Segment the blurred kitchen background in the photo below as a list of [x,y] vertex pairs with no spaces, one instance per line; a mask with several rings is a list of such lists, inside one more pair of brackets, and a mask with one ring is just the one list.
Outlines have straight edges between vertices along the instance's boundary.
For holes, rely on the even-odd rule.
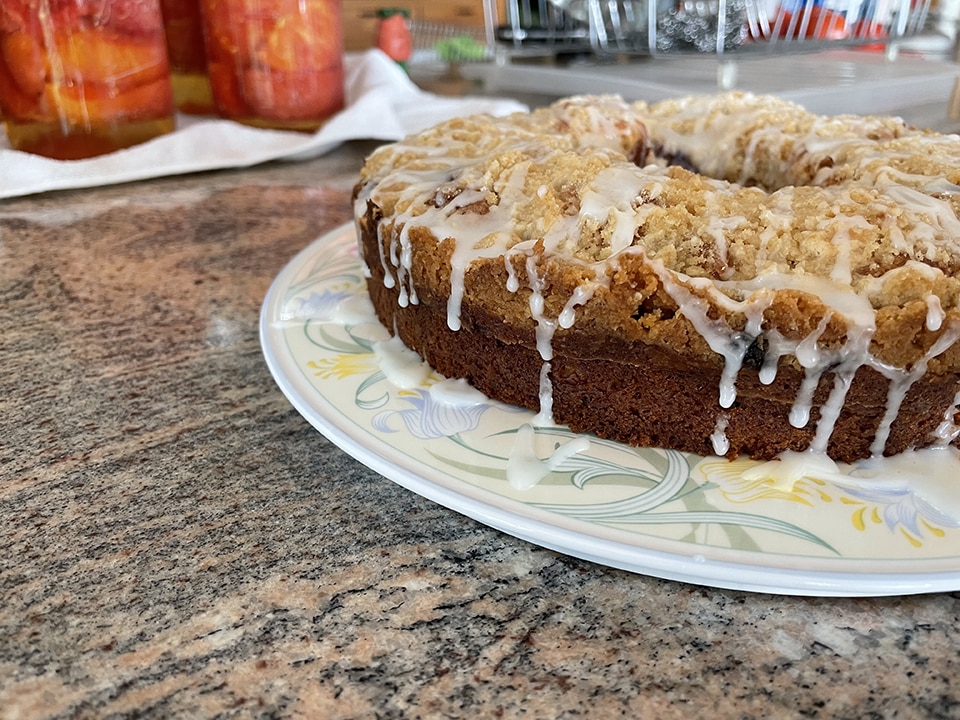
[[957,29],[960,0],[445,0],[398,0],[385,6],[384,0],[343,0],[345,45],[348,52],[376,46],[385,8],[404,15],[413,48],[405,64],[412,78],[425,89],[448,94],[474,93],[511,95],[534,105],[568,94],[614,92],[630,99],[656,100],[670,96],[730,89],[773,93],[799,102],[815,112],[895,113],[909,121],[943,131],[960,130],[960,98]]

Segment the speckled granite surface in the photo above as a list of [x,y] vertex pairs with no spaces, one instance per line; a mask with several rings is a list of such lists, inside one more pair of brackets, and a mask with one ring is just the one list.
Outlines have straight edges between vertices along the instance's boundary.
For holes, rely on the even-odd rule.
[[348,219],[350,186],[367,147],[360,144],[311,163],[272,166],[11,201],[0,206],[0,548],[0,718],[186,717],[453,718],[512,717],[960,717],[960,593],[881,599],[803,599],[714,590],[627,574],[541,550],[445,510],[381,478],[332,446],[295,412],[269,377],[257,340],[260,301],[282,265],[315,237]]

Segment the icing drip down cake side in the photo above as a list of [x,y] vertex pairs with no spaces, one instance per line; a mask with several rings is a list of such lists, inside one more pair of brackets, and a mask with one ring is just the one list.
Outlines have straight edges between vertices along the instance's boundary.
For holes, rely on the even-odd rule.
[[893,118],[822,117],[775,98],[735,93],[642,105],[611,96],[569,98],[529,114],[457,118],[373,152],[355,190],[355,216],[370,295],[381,321],[442,374],[466,379],[489,396],[538,411],[538,420],[630,444],[767,460],[785,451],[814,450],[843,462],[958,442],[960,339],[960,138],[914,129]]

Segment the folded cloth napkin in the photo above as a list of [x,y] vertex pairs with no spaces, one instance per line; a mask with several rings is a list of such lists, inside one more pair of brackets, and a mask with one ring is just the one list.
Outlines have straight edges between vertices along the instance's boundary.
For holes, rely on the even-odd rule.
[[218,118],[178,115],[176,131],[139,145],[90,159],[62,161],[10,149],[5,137],[0,142],[0,199],[54,190],[107,185],[148,178],[230,167],[245,167],[272,160],[301,160],[319,156],[350,139],[396,140],[454,116],[478,113],[501,115],[526,109],[513,100],[481,97],[443,97],[420,90],[394,62],[377,49],[362,53],[350,53],[345,56],[346,107],[313,134],[253,128]]

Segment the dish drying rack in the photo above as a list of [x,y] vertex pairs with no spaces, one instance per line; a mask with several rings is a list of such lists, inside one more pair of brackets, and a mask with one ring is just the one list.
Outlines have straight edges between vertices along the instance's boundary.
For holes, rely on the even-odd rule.
[[487,42],[514,55],[589,53],[602,57],[625,55],[654,56],[801,52],[871,45],[895,57],[898,41],[919,32],[926,24],[932,0],[506,0],[484,0]]
[[[495,42],[485,29],[477,26],[415,20],[411,20],[407,23],[411,33],[413,55],[410,62],[418,64],[445,63],[457,64],[489,61],[495,57]],[[495,21],[485,16],[487,24]]]

